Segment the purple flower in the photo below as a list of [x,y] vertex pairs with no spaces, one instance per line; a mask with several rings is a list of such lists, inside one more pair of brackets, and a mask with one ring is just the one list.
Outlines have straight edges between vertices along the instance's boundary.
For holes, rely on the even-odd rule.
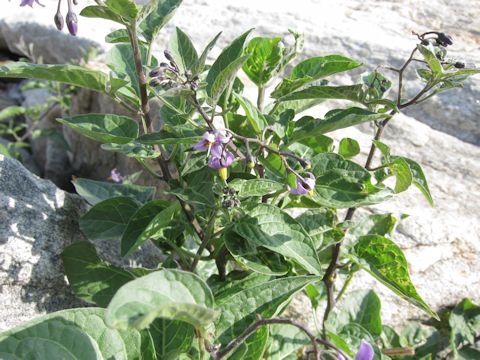
[[111,172],[110,177],[113,182],[118,183],[122,183],[124,179],[124,178],[116,168],[115,168],[111,170]]
[[27,5],[31,7],[33,7],[34,2],[43,7],[45,6],[38,1],[40,0],[21,0],[20,6],[22,7]]
[[307,172],[305,178],[297,177],[297,184],[296,188],[292,188],[288,185],[288,189],[292,194],[299,195],[304,195],[313,191],[314,188],[316,183],[316,180],[313,174],[309,172]]
[[374,351],[372,346],[366,341],[362,340],[361,344],[355,356],[354,360],[372,360],[374,357]]
[[208,165],[210,168],[217,169],[227,168],[232,165],[232,164],[234,160],[234,156],[231,152],[224,150],[218,157],[213,155],[213,149],[212,151],[212,155],[208,161]]
[[201,141],[193,145],[194,150],[203,151],[211,150],[213,155],[216,157],[220,157],[223,150],[222,145],[228,143],[231,138],[222,131],[216,130],[214,133],[210,132],[205,132],[202,137]]

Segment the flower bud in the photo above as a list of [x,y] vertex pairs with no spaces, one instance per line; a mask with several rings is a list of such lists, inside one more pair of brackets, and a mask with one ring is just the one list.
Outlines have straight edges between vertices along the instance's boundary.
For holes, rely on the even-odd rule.
[[57,12],[54,17],[54,22],[58,30],[61,31],[63,29],[64,25],[64,19],[60,11],[57,11]]
[[165,58],[171,62],[175,63],[173,62],[175,62],[173,57],[170,51],[166,50],[165,49],[164,54]]
[[455,68],[460,69],[465,68],[465,63],[463,62],[457,61],[454,65]]
[[152,87],[160,86],[161,85],[161,81],[157,78],[154,78],[150,80],[149,85]]
[[78,31],[78,21],[77,17],[75,13],[71,11],[70,10],[67,14],[66,19],[67,27],[71,35],[76,36]]
[[451,36],[444,33],[439,32],[437,35],[437,43],[442,46],[446,47],[453,44],[453,39]]

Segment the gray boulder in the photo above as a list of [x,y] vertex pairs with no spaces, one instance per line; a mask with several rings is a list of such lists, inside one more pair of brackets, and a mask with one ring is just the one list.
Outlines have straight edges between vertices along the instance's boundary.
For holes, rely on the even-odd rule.
[[[0,332],[43,314],[63,309],[85,305],[72,294],[66,282],[60,255],[64,248],[75,241],[85,240],[79,229],[78,219],[87,209],[86,203],[79,197],[60,190],[51,181],[43,180],[32,174],[17,161],[0,155],[0,290],[2,294],[0,298]],[[119,244],[114,242],[104,242],[96,244],[102,257],[120,266],[133,263],[147,267],[156,267],[160,260],[160,252],[151,244],[146,244],[144,248],[128,259],[122,259],[119,254]]]

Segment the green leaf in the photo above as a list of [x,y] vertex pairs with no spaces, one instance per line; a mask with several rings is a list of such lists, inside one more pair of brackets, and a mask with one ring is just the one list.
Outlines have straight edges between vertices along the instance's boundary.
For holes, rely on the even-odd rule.
[[194,327],[186,322],[166,319],[157,319],[150,324],[148,330],[152,337],[156,353],[158,359],[167,360],[174,360],[178,359],[180,354],[189,352],[193,344],[195,332]]
[[247,283],[242,282],[237,286],[233,286],[215,297],[220,316],[216,324],[216,331],[218,340],[224,345],[234,338],[241,334],[249,325],[255,321],[257,314],[264,318],[270,318],[279,314],[294,295],[300,291],[308,284],[318,279],[317,277],[307,276],[302,276],[288,277],[271,280],[263,275],[257,275],[261,281]]
[[337,311],[335,320],[335,329],[340,329],[350,323],[357,323],[363,327],[373,335],[379,336],[382,331],[381,312],[381,302],[379,298],[373,290],[356,290],[346,295],[346,299],[342,304],[341,308]]
[[281,42],[282,38],[278,37],[273,38],[263,37],[254,37],[248,44],[245,50],[245,53],[251,55],[247,61],[243,66],[243,70],[253,83],[254,82],[259,87],[265,86],[280,69],[284,48]]
[[345,158],[350,158],[355,156],[359,154],[360,152],[360,148],[359,143],[354,139],[348,138],[344,138],[340,141],[339,146],[339,151],[338,149],[339,154]]
[[118,29],[106,35],[105,40],[105,42],[110,43],[129,43],[130,40],[128,32],[126,29]]
[[403,157],[398,157],[396,156],[392,159],[401,159],[407,163],[411,172],[413,184],[419,189],[428,201],[432,207],[434,204],[433,199],[425,176],[422,167],[416,161]]
[[420,44],[419,45],[418,43],[417,48],[423,56],[433,74],[435,78],[438,78],[442,76],[444,72],[440,61],[436,56],[434,52],[432,49],[427,47]]
[[198,327],[203,327],[208,325],[214,320],[215,316],[213,295],[207,285],[197,276],[193,273],[170,269],[163,269],[129,282],[117,292],[107,308],[105,322],[111,327],[125,330],[130,328],[141,329],[148,327],[156,318],[184,321]]
[[136,138],[138,135],[139,130],[138,125],[134,120],[128,117],[111,114],[90,114],[86,115],[80,115],[56,120],[71,128],[84,136],[94,140],[106,143],[111,143],[124,144],[129,142]]
[[113,21],[123,25],[125,25],[125,23],[121,16],[116,13],[107,7],[105,6],[87,6],[81,10],[80,15],[89,18],[99,18]]
[[127,334],[107,327],[104,320],[105,310],[98,308],[81,308],[79,309],[70,309],[52,313],[38,318],[30,322],[0,334],[0,353],[4,359],[38,359],[61,360],[69,359],[73,360],[136,359],[141,359],[141,336],[136,330],[130,330]]
[[98,203],[89,210],[79,221],[80,228],[89,240],[116,240],[121,238],[123,233],[126,228],[130,218],[132,217],[139,207],[138,203],[130,197],[114,197]]
[[[302,139],[297,142],[308,147],[316,154],[328,152],[332,152],[334,149],[334,140],[331,138],[324,135],[315,135],[317,136],[307,137]],[[292,144],[293,145],[296,143]]]
[[239,197],[262,196],[269,194],[285,189],[285,185],[272,180],[264,179],[252,179],[248,180],[242,179],[235,179],[228,184],[228,185],[237,191]]
[[308,210],[304,212],[298,217],[295,220],[299,222],[307,232],[314,242],[316,250],[320,248],[324,242],[324,239],[332,229],[334,229],[337,221],[337,217],[335,212],[330,209],[323,208],[321,209],[314,209]]
[[314,243],[312,239],[298,222],[289,215],[274,206],[266,204],[257,204],[245,208],[246,216],[236,221],[231,229],[247,241],[251,247],[263,247],[294,260],[309,272],[320,276],[321,266],[315,250]]
[[153,187],[142,186],[131,184],[119,184],[80,178],[75,178],[72,182],[77,193],[88,202],[92,205],[94,205],[102,201],[113,197],[124,196],[130,197],[141,203],[145,203],[154,197],[156,189]]
[[88,89],[103,93],[107,93],[106,89],[107,87],[108,78],[106,74],[102,72],[85,68],[80,66],[72,65],[55,65],[33,64],[22,62],[15,62],[13,63],[5,63],[0,65],[0,78],[25,78],[46,80],[59,82]]
[[480,306],[476,305],[470,299],[466,298],[457,304],[450,314],[448,321],[451,329],[451,344],[454,351],[461,344],[467,342],[474,345],[476,337],[480,332]]
[[320,204],[327,207],[340,208],[347,208],[375,204],[384,201],[392,196],[392,192],[387,188],[376,186],[371,183],[371,174],[362,166],[351,161],[343,159],[340,155],[332,153],[323,153],[315,156],[312,160],[312,167],[311,172],[316,176],[316,183],[315,192],[312,199]]
[[162,144],[162,145],[177,144],[182,144],[191,145],[196,143],[201,140],[201,136],[181,137],[166,131],[162,131],[155,133],[151,133],[143,135],[136,139],[136,142],[147,145]]
[[[233,61],[221,71],[215,79],[210,88],[207,82],[207,92],[211,98],[211,104],[217,104],[222,94],[234,80],[238,71],[239,71],[244,63],[248,58],[248,56],[241,56]],[[208,82],[208,76],[207,79]]]
[[101,260],[98,256],[94,245],[88,242],[77,242],[65,248],[61,255],[66,275],[70,286],[77,297],[89,303],[95,304],[101,307],[106,307],[118,289],[129,281],[135,279],[134,275],[123,269],[114,266]]
[[345,109],[336,111],[331,113],[327,113],[325,119],[315,119],[311,117],[305,117],[297,121],[295,130],[290,140],[292,142],[297,142],[304,139],[320,135],[337,130],[357,125],[366,122],[370,122],[384,119],[388,117],[388,114],[382,114],[355,107]]
[[105,0],[105,4],[108,8],[121,17],[130,20],[135,20],[138,14],[138,10],[137,6],[134,1],[130,0]]
[[244,110],[248,120],[249,120],[250,124],[256,133],[257,134],[261,134],[264,128],[268,125],[267,121],[262,113],[246,98],[238,94],[234,94],[234,96],[240,104],[243,109]]
[[110,151],[120,153],[130,157],[142,159],[152,159],[160,157],[160,152],[156,150],[149,146],[134,141],[124,144],[107,143],[101,145],[101,148],[106,151]]
[[234,351],[228,358],[230,360],[259,360],[263,359],[263,355],[266,349],[268,343],[269,333],[269,329],[266,327],[262,327],[257,329],[255,333],[248,337],[245,342]]
[[373,142],[375,145],[380,151],[384,159],[383,163],[384,162],[386,162],[386,163],[390,162],[391,155],[390,151],[390,147],[384,143],[378,140],[373,140]]
[[0,110],[0,121],[2,121],[9,118],[25,114],[28,110],[24,107],[16,106],[9,106]]
[[395,193],[399,193],[404,191],[408,189],[412,183],[413,178],[412,173],[408,164],[404,159],[400,158],[395,158],[389,167],[392,172],[396,178],[395,189]]
[[176,27],[174,32],[170,40],[169,47],[173,57],[180,69],[181,73],[185,73],[186,70],[191,70],[198,60],[198,55],[196,50],[191,40],[187,34],[183,32],[180,28]]
[[127,256],[131,254],[136,250],[148,239],[159,240],[165,237],[168,237],[168,233],[172,228],[177,226],[177,221],[180,209],[178,202],[172,204],[162,200],[156,200],[150,202],[139,208],[135,214],[130,219],[121,239],[121,256]]
[[139,16],[140,28],[148,42],[152,42],[163,27],[173,16],[175,12],[182,2],[182,0],[152,0],[142,8]]
[[207,57],[210,52],[215,45],[219,37],[221,36],[222,32],[219,32],[207,45],[195,64],[192,70],[192,75],[194,76],[200,74],[204,70]]
[[329,99],[348,100],[356,102],[363,103],[365,98],[365,95],[362,83],[357,85],[341,86],[313,86],[293,92],[278,98],[277,102],[300,100],[322,100]]
[[226,231],[224,234],[224,240],[226,248],[238,263],[255,272],[262,274],[279,276],[284,275],[289,271],[291,267],[281,255],[261,247],[258,247],[249,241],[247,241],[232,231]]
[[[234,76],[239,69],[240,69],[247,57],[242,57],[244,44],[248,35],[249,35],[252,29],[246,32],[236,39],[228,46],[224,49],[210,68],[206,79],[207,85],[206,92],[212,99],[219,98],[221,94],[226,87],[227,77],[231,77],[230,81],[233,81]],[[215,94],[220,91],[221,86],[223,89],[219,94]],[[222,77],[222,80],[217,78]],[[215,89],[213,88],[216,83]]]
[[392,214],[388,213],[386,214],[376,214],[370,215],[362,219],[354,224],[354,226],[348,228],[347,236],[352,236],[356,239],[362,236],[368,235],[372,235],[391,236],[394,230],[397,220]]
[[199,209],[206,208],[211,208],[215,206],[216,199],[213,190],[213,170],[205,166],[205,162],[200,170],[189,173],[184,177],[184,181],[189,185],[185,188],[181,187],[171,189],[168,193],[175,195],[184,201],[194,205]]
[[391,240],[385,237],[378,235],[368,235],[359,238],[353,249],[352,260],[399,296],[404,299],[423,310],[429,315],[437,319],[439,319],[437,314],[429,307],[419,295],[411,281],[408,270],[408,265],[402,250]]
[[304,332],[295,326],[279,324],[270,325],[270,335],[272,343],[269,352],[269,359],[274,360],[297,359],[296,355],[300,349],[311,345],[311,341]]
[[361,63],[339,55],[329,55],[329,56],[309,58],[303,61],[294,67],[289,77],[284,79],[276,88],[272,93],[272,97],[279,98],[292,92],[299,88],[317,80],[321,79],[333,74],[353,69],[362,65]]

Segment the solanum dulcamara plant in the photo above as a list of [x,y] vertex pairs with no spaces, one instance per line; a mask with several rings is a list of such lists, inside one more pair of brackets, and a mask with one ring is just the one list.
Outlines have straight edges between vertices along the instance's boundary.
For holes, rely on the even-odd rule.
[[[112,47],[106,57],[110,73],[74,65],[46,65],[17,62],[0,65],[0,77],[48,79],[105,94],[130,111],[131,115],[89,114],[62,117],[58,122],[101,144],[102,149],[130,156],[144,166],[145,175],[167,184],[167,190],[155,197],[153,187],[133,185],[115,168],[110,183],[79,178],[73,180],[77,192],[92,206],[80,220],[80,228],[89,241],[73,243],[61,254],[66,276],[76,296],[95,307],[71,309],[50,314],[0,335],[0,353],[8,358],[71,359],[347,359],[432,358],[433,351],[399,339],[394,329],[381,324],[379,297],[371,290],[348,291],[348,286],[358,271],[365,271],[404,300],[438,320],[436,312],[421,298],[410,278],[406,258],[395,241],[394,231],[397,220],[391,213],[354,217],[359,208],[384,202],[414,186],[434,205],[425,175],[418,161],[397,154],[382,139],[382,133],[403,109],[419,104],[441,92],[460,87],[467,77],[480,71],[447,57],[447,48],[453,44],[452,36],[434,31],[412,35],[412,50],[399,69],[380,64],[351,85],[336,85],[333,75],[362,67],[362,63],[342,55],[325,55],[296,60],[303,47],[304,36],[292,30],[286,38],[254,36],[250,29],[229,43],[212,62],[206,60],[222,33],[216,34],[201,52],[179,27],[170,34],[168,48],[155,55],[151,46],[182,0],[154,0],[142,7],[130,0],[100,0],[80,11],[81,16],[115,22],[120,28],[105,37]],[[149,240],[161,250],[164,260],[154,269],[117,267],[99,258],[94,243],[101,240],[117,241],[123,256],[128,257]],[[336,147],[330,132],[368,122],[376,129],[365,164],[353,160],[361,151],[356,139],[343,138]],[[306,294],[320,320],[315,329],[282,314],[292,299],[301,293]],[[306,115],[310,109],[327,100],[343,100],[344,107],[329,110],[322,119]],[[412,71],[418,75],[417,92],[407,95],[404,91],[405,73]],[[259,89],[256,101],[245,98],[242,72]],[[67,22],[71,33],[76,35],[79,23],[69,0]],[[469,347],[454,334],[451,344],[455,354]],[[63,17],[58,9],[54,19],[59,29],[63,28]],[[163,104],[159,113],[151,111],[152,100]],[[36,6],[33,0],[20,3]]]

